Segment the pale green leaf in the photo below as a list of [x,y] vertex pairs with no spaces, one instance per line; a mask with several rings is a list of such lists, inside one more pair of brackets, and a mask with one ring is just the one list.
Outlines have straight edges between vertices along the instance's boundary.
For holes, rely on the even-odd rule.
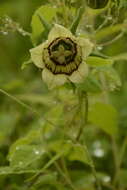
[[53,142],[53,140],[49,146],[50,150],[55,152],[58,153],[63,149],[64,151],[64,155],[67,155],[71,149],[73,145],[72,145],[71,141],[60,140],[56,140],[56,141]]
[[115,135],[117,134],[118,126],[118,113],[117,111],[112,105],[108,104],[101,103],[97,103],[93,105],[92,104],[91,110],[89,112],[89,121],[97,127],[101,129],[107,133],[107,134],[111,135]]
[[91,66],[96,67],[100,67],[108,65],[112,65],[113,64],[113,60],[99,57],[95,56],[89,56],[86,61],[86,63],[90,65]]
[[89,165],[91,164],[90,160],[88,156],[88,154],[85,148],[86,147],[84,147],[79,144],[73,144],[70,152],[68,156],[68,159],[72,161],[76,161],[74,160],[82,162],[86,164],[90,164]]
[[18,146],[13,154],[9,157],[10,165],[11,167],[24,168],[31,164],[41,157],[45,152],[44,148],[40,146],[36,145],[20,145],[22,146]]
[[100,80],[97,80],[94,76],[90,75],[85,79],[85,81],[84,82],[76,85],[77,87],[78,88],[83,91],[88,92],[94,93],[101,92],[102,89],[101,84],[99,81]]
[[41,38],[41,41],[44,40],[45,36],[46,37],[45,35],[48,35],[44,33],[45,29],[38,15],[42,15],[43,16],[43,20],[44,19],[51,24],[52,20],[55,16],[56,14],[57,8],[53,7],[49,5],[43,5],[45,6],[41,6],[39,9],[38,8],[35,12],[32,18],[31,27],[32,25],[32,34],[31,36],[33,44],[36,44],[34,45],[38,44],[39,38]]

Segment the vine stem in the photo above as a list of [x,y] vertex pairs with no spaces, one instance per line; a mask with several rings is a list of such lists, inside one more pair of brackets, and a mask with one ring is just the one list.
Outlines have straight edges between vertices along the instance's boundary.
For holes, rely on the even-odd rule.
[[[76,138],[76,141],[79,141],[81,137],[84,127],[87,123],[88,121],[88,96],[86,92],[85,91],[84,96],[83,98],[82,95],[81,96],[81,100],[79,100],[79,104],[81,113],[82,113],[81,108],[82,110],[83,99],[84,97],[85,101],[85,112],[84,119],[82,121],[84,122],[81,122],[81,123],[78,134]],[[80,96],[79,97],[80,99]],[[82,117],[82,114],[81,115]]]
[[[16,97],[10,94],[4,90],[0,88],[0,92],[8,97],[19,104],[23,107],[27,109],[28,110],[29,110],[33,113],[39,116],[40,118],[41,116],[41,114],[36,110],[29,105],[25,103]],[[57,126],[54,124],[54,123],[43,116],[43,119],[51,125],[55,127]]]
[[[88,111],[89,105],[88,96],[87,92],[86,92],[82,94],[78,94],[80,95],[79,98],[79,105],[81,109],[80,108],[81,113],[82,113],[83,101],[84,99],[85,101],[85,113],[86,114],[81,114],[81,120],[84,122],[81,122],[80,128],[78,134],[76,138],[76,142],[78,142],[79,144],[81,136],[85,125],[87,125],[88,121]],[[86,144],[85,140],[82,141],[84,141],[83,145],[81,144],[80,144],[84,149],[85,147],[85,153],[86,151],[89,160],[91,169],[96,182],[96,184],[97,190],[102,190],[100,182],[97,176],[97,173],[95,167],[94,162],[90,153],[89,152],[88,148]],[[81,101],[80,99],[81,97]]]
[[94,162],[88,150],[86,143],[85,142],[84,146],[88,156],[88,160],[89,159],[92,172],[95,179],[96,183],[97,190],[102,190],[101,186],[100,181],[97,176],[97,171],[96,171]]
[[113,183],[114,186],[116,186],[116,184],[118,181],[120,171],[121,167],[121,166],[125,152],[127,145],[127,137],[125,137],[123,141],[123,142],[120,153],[118,158],[117,171],[114,176]]
[[124,33],[123,31],[121,32],[111,40],[106,42],[102,44],[98,44],[98,46],[106,46],[110,45],[118,40],[123,37]]

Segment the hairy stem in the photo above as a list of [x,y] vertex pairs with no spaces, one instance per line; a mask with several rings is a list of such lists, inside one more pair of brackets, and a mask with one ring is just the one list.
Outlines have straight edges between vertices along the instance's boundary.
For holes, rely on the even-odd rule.
[[[76,141],[79,141],[83,132],[84,126],[87,124],[88,120],[88,105],[89,107],[88,102],[88,96],[86,92],[84,93],[84,97],[83,97],[85,101],[85,114],[83,114],[83,120],[82,118],[80,119],[84,122],[81,122],[81,123],[78,134],[76,138]],[[80,108],[81,110],[80,110],[82,114],[82,110],[83,101],[81,101],[80,105],[81,103]]]
[[[84,113],[82,114],[81,115],[81,120],[84,122],[81,122],[80,128],[77,136],[76,139],[77,142],[80,142],[80,140],[84,127],[88,122],[88,110],[89,104],[88,99],[88,95],[85,91],[85,93],[81,94],[82,95],[78,97],[82,99],[81,100],[79,103],[82,105],[80,105],[81,111],[80,109],[81,113],[83,112],[82,108],[83,104],[83,100],[85,100],[85,115]],[[96,188],[97,190],[101,190],[101,185],[99,180],[97,176],[97,173],[95,167],[94,162],[91,155],[90,155],[89,151],[85,142],[85,141],[84,139],[84,144],[82,144],[84,145],[80,144],[84,149],[85,147],[85,152],[87,152],[87,154],[90,164],[93,175],[95,179],[96,184]]]

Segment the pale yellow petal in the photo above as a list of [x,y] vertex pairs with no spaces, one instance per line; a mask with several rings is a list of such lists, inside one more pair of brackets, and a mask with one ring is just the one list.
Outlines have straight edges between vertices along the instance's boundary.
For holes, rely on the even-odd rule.
[[37,67],[42,68],[44,67],[42,56],[42,54],[45,43],[42,44],[30,50],[31,56],[31,58],[33,62]]
[[49,34],[48,39],[50,41],[54,40],[55,38],[62,37],[73,37],[72,33],[66,28],[60,25],[57,24],[56,23],[52,29]]
[[67,76],[63,74],[59,74],[55,75],[55,76],[53,84],[53,88],[57,86],[60,86],[64,84],[67,80]]
[[78,71],[83,78],[86,78],[88,75],[88,65],[84,62],[82,62],[79,67],[78,70]]
[[45,83],[47,83],[49,89],[53,89],[54,88],[62,85],[66,82],[67,78],[66,75],[62,74],[59,74],[55,75],[51,73],[53,72],[51,72],[47,69],[45,67],[42,73],[42,77]]
[[92,42],[90,42],[90,40],[80,37],[77,37],[77,42],[79,45],[80,47],[81,45],[82,50],[82,54],[85,59],[92,51],[94,46]]
[[84,62],[82,63],[81,63],[78,69],[76,70],[78,71],[74,71],[71,75],[70,77],[69,75],[69,79],[73,82],[75,83],[79,83],[83,82],[83,80],[87,77],[88,73],[88,67],[86,63]]

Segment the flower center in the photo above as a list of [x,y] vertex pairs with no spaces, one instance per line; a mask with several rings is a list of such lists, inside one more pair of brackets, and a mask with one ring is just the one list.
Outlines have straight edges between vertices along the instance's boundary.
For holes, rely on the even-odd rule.
[[72,52],[70,50],[66,50],[64,46],[61,44],[58,46],[58,50],[52,52],[51,57],[58,62],[60,63],[58,64],[66,64],[66,58],[71,55],[72,55]]
[[67,38],[63,37],[58,37],[60,38],[57,38],[49,44],[49,45],[43,52],[43,61],[45,64],[46,68],[52,72],[54,74],[63,74],[70,75],[75,71],[77,70],[79,66],[82,61],[82,52],[79,46],[73,40],[68,37]]
[[65,65],[69,63],[74,60],[75,56],[77,52],[76,45],[70,38],[58,38],[56,39],[50,44],[48,48],[49,52],[50,58],[55,64],[60,65]]

